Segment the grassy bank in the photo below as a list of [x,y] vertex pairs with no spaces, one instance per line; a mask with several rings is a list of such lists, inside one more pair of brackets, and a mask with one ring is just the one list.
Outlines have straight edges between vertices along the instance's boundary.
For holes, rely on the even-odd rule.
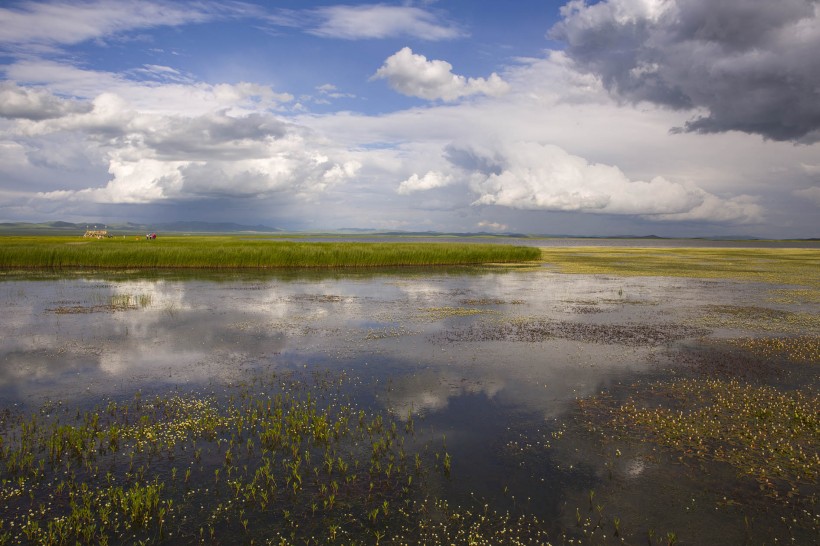
[[253,268],[425,266],[521,262],[536,260],[541,256],[537,248],[486,244],[421,243],[314,243],[249,239],[233,236],[166,237],[151,241],[140,238],[120,238],[100,240],[89,240],[76,237],[7,237],[0,239],[0,268],[130,268]]

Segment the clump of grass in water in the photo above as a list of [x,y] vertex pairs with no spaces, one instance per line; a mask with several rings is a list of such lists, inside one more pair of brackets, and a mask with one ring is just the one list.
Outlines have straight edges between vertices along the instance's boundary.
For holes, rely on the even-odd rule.
[[123,310],[144,308],[150,306],[153,298],[150,294],[131,295],[127,294],[116,294],[110,297],[110,308],[113,310]]

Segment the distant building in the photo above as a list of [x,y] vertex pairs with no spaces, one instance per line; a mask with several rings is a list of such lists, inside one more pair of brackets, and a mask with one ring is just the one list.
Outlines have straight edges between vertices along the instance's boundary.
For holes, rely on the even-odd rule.
[[86,238],[94,238],[101,239],[106,238],[110,238],[113,236],[108,234],[107,230],[87,230],[83,237]]

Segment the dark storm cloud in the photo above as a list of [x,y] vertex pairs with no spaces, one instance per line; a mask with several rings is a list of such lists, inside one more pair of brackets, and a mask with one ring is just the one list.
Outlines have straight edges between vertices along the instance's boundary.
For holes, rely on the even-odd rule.
[[621,0],[607,0],[593,5],[578,1],[569,2],[562,10],[565,19],[550,30],[550,37],[567,42],[566,52],[580,70],[598,75],[611,93],[628,102],[646,101],[676,109],[702,108],[706,114],[689,121],[681,131],[711,133],[735,130],[760,135],[768,139],[809,143],[820,140],[820,0],[647,0],[640,2]]

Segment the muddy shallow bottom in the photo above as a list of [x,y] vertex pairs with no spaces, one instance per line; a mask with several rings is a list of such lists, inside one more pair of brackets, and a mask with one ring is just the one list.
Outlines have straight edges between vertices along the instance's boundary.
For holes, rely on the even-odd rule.
[[[226,396],[264,376],[313,377],[318,373],[338,378],[339,396],[370,412],[383,413],[401,424],[413,420],[416,444],[428,442],[453,461],[447,472],[430,473],[415,497],[447,501],[452,508],[473,513],[486,509],[536,519],[554,542],[669,544],[813,543],[818,538],[817,485],[801,485],[798,499],[777,497],[724,461],[690,456],[682,449],[613,429],[606,412],[617,412],[618,402],[645,393],[648,385],[663,385],[679,378],[718,378],[800,391],[817,401],[816,304],[777,302],[771,298],[776,286],[717,280],[560,275],[543,268],[452,273],[443,271],[259,276],[167,280],[118,276],[0,282],[0,407],[15,415],[31,414],[56,405],[84,410],[166,393]],[[786,349],[760,350],[754,339],[787,338],[798,350],[794,359]]]

